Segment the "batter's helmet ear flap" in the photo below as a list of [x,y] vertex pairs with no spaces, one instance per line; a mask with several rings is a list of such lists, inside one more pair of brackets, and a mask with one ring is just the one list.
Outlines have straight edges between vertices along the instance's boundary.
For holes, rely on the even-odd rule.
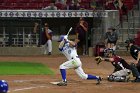
[[8,83],[4,80],[0,80],[0,93],[7,93],[8,91]]

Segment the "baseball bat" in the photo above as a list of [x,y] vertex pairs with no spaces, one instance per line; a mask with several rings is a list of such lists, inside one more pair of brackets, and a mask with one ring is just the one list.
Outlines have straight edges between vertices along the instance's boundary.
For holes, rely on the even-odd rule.
[[71,27],[68,32],[67,35],[68,36],[72,29],[72,27]]

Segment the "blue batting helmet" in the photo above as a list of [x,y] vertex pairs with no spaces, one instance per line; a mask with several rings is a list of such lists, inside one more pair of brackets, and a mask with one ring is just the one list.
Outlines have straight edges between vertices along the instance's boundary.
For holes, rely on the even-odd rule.
[[7,93],[8,91],[8,83],[4,80],[0,80],[0,93]]
[[58,41],[59,42],[61,42],[64,38],[65,35],[61,35]]

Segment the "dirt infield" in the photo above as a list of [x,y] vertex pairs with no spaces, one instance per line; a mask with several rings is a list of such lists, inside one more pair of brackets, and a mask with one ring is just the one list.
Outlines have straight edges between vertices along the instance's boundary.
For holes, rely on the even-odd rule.
[[[6,56],[8,57],[0,57],[0,60],[7,61],[23,61],[40,62],[44,64],[47,64],[55,73],[55,75],[20,75],[0,76],[0,79],[5,79],[9,84],[9,93],[67,93],[65,92],[70,93],[139,93],[140,89],[140,83],[124,82],[126,83],[118,82],[108,82],[106,79],[107,75],[109,75],[112,71],[113,68],[111,64],[106,62],[101,63],[98,67],[94,61],[94,57],[82,56],[80,56],[81,60],[83,64],[83,68],[85,72],[91,74],[95,75],[99,75],[104,78],[100,85],[96,85],[96,81],[92,80],[81,80],[72,69],[67,71],[67,74],[68,86],[64,86],[62,87],[53,85],[48,82],[59,81],[61,80],[61,77],[59,71],[59,65],[63,62],[65,62],[66,58],[62,56],[39,56],[21,57],[12,57]],[[129,62],[135,61],[133,59],[133,58],[125,56],[124,58]],[[131,75],[131,79],[135,79],[132,77]]]

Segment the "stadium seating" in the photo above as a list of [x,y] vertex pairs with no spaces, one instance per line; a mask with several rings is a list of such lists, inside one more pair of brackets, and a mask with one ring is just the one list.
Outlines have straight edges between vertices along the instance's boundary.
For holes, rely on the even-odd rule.
[[126,5],[128,10],[134,9],[133,8],[134,2],[132,1],[134,0],[124,0],[124,4]]
[[2,3],[6,0],[0,0],[0,3]]
[[[0,9],[41,9],[47,6],[51,3],[51,0],[0,0]],[[130,10],[133,8],[133,4],[135,4],[139,1],[137,0],[125,0],[124,4],[128,7],[129,11]],[[86,9],[90,9],[90,4],[91,0],[81,0],[80,5],[81,7]],[[58,3],[55,5],[59,8],[57,9],[63,9],[63,5],[59,3]],[[72,2],[72,0],[67,0],[66,4],[70,5]],[[104,4],[106,0],[99,0],[97,1],[100,2],[101,5],[101,3]]]

